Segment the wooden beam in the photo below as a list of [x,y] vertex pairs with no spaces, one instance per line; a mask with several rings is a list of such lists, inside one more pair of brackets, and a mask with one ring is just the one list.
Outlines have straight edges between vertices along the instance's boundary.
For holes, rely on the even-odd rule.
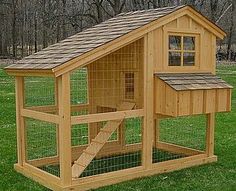
[[54,105],[49,105],[45,106],[38,106],[26,107],[25,109],[37,111],[42,112],[56,112],[57,111],[57,107]]
[[[42,112],[56,112],[58,111],[58,107],[55,105],[49,105],[45,106],[40,106],[26,107],[26,109],[37,111]],[[90,104],[81,104],[79,105],[72,105],[71,108],[71,112],[81,111],[84,110],[88,109],[89,105]],[[56,99],[55,100],[56,102]]]
[[59,163],[59,156],[53,156],[51,157],[40,158],[38,159],[28,160],[27,163],[35,167],[38,167],[46,165],[58,165]]
[[125,118],[139,117],[144,115],[144,113],[143,109],[138,109],[136,110],[118,111],[114,112],[102,113],[95,114],[91,114],[79,116],[72,116],[71,119],[71,124],[73,125],[78,124],[91,123],[104,121],[108,121],[120,119]]
[[52,71],[53,70],[42,70],[44,69],[36,70],[29,70],[25,69],[27,70],[19,69],[5,69],[5,70],[8,75],[19,76],[37,76],[50,77],[54,77],[54,75]]
[[206,154],[209,156],[213,156],[214,154],[214,137],[215,121],[215,113],[210,113],[208,114],[207,115],[207,125],[206,129],[207,127],[206,134]]
[[59,116],[57,115],[46,113],[41,112],[27,109],[22,109],[21,111],[21,115],[25,117],[31,118],[39,120],[48,122],[53,123],[54,123],[58,124],[59,122]]
[[82,111],[84,110],[88,110],[89,106],[89,104],[81,104],[79,105],[72,105],[71,108],[71,112]]
[[202,154],[205,152],[203,151],[202,151],[195,149],[190,148],[182,146],[169,143],[167,143],[159,141],[156,145],[157,149],[158,149],[171,152],[171,153],[182,154],[189,156],[200,154]]
[[22,77],[16,77],[15,79],[15,83],[16,101],[16,116],[17,134],[17,148],[18,164],[22,166],[23,164],[26,160],[26,136],[25,123],[24,118],[21,113],[24,107],[24,78]]
[[152,164],[152,152],[154,136],[154,95],[153,97],[154,91],[154,80],[153,76],[154,66],[153,60],[154,48],[154,36],[153,32],[149,32],[144,38],[144,115],[143,136],[143,145],[142,160],[142,164],[145,168],[146,169],[150,169]]
[[160,140],[160,120],[161,119],[157,118],[155,120],[155,126],[154,127],[155,131],[154,146],[158,146],[157,145]]
[[58,96],[59,118],[59,147],[60,169],[60,177],[62,185],[66,186],[67,185],[71,185],[72,178],[71,161],[71,110],[70,103],[71,105],[70,94],[70,73],[66,73],[64,74],[58,78]]

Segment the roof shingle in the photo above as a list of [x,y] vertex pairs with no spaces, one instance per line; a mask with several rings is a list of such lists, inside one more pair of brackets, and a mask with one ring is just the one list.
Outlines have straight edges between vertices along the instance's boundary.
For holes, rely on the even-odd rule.
[[44,49],[27,57],[26,57],[7,67],[7,69],[52,69],[72,59],[80,56],[92,50],[113,40],[120,37],[153,21],[159,18],[169,14],[185,6],[173,6],[175,7],[170,7],[137,11],[125,13],[122,13],[113,18],[87,29],[70,37],[58,43],[51,45]]

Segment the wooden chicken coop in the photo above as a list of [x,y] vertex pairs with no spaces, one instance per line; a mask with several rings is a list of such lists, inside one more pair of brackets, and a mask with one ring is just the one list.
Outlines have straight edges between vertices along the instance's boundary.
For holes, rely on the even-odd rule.
[[53,190],[87,190],[140,177],[172,171],[196,165],[214,162],[218,159],[214,154],[214,136],[215,112],[228,112],[231,108],[231,86],[215,75],[216,38],[223,39],[226,33],[191,7],[187,6],[178,6],[124,13],[83,31],[60,42],[50,46],[5,68],[8,74],[16,77],[16,101],[17,141],[18,161],[15,165],[15,169],[26,176]]

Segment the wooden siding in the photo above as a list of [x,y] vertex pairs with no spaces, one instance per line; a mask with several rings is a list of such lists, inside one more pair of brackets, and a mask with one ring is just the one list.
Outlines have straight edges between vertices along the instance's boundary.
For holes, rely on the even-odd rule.
[[231,102],[230,104],[231,96],[231,89],[227,88],[218,89],[194,90],[185,90],[177,91],[172,88],[166,83],[159,79],[155,79],[155,89],[154,93],[155,105],[155,113],[158,114],[176,117],[179,116],[195,115],[200,114],[204,114],[218,112],[226,112],[231,110]]
[[[154,34],[155,40],[153,41],[155,49],[154,60],[154,72],[208,72],[215,73],[215,58],[216,40],[216,36],[211,32],[205,28],[191,17],[186,15],[176,19],[160,28],[154,30]],[[188,34],[197,35],[196,44],[196,62],[194,67],[188,66],[168,66],[168,50],[167,52],[168,46],[168,33],[173,33],[171,32],[182,34]]]

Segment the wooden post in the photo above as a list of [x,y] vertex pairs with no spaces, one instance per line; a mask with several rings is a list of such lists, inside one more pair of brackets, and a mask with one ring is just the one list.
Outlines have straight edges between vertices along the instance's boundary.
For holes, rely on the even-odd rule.
[[152,155],[154,128],[154,99],[153,95],[154,89],[153,91],[154,86],[153,67],[153,32],[149,32],[144,38],[144,116],[143,137],[143,147],[142,160],[142,164],[146,169],[150,169],[152,165]]
[[71,157],[71,109],[70,104],[71,106],[70,99],[70,75],[71,74],[67,73],[59,77],[58,78],[58,97],[59,115],[60,119],[59,124],[59,148],[60,170],[60,176],[62,185],[65,186],[71,185],[72,180]]
[[16,116],[17,134],[17,145],[18,163],[19,165],[23,166],[23,164],[26,160],[26,134],[24,117],[21,115],[21,111],[24,107],[24,77],[16,77],[15,92],[16,90]]
[[155,126],[154,124],[155,128],[154,126],[155,131],[154,135],[155,133],[154,141],[154,145],[157,149],[158,142],[160,141],[160,119],[157,117],[155,120]]
[[206,139],[206,154],[209,156],[213,156],[214,154],[214,136],[215,120],[215,113],[210,113],[208,114],[207,115],[207,122]]
[[[58,101],[59,103],[58,96],[58,78],[54,78],[55,82],[54,80],[54,96],[56,109],[56,113],[54,114],[58,115],[59,114]],[[57,152],[57,156],[59,156],[59,126],[60,125],[56,124],[56,136]]]

